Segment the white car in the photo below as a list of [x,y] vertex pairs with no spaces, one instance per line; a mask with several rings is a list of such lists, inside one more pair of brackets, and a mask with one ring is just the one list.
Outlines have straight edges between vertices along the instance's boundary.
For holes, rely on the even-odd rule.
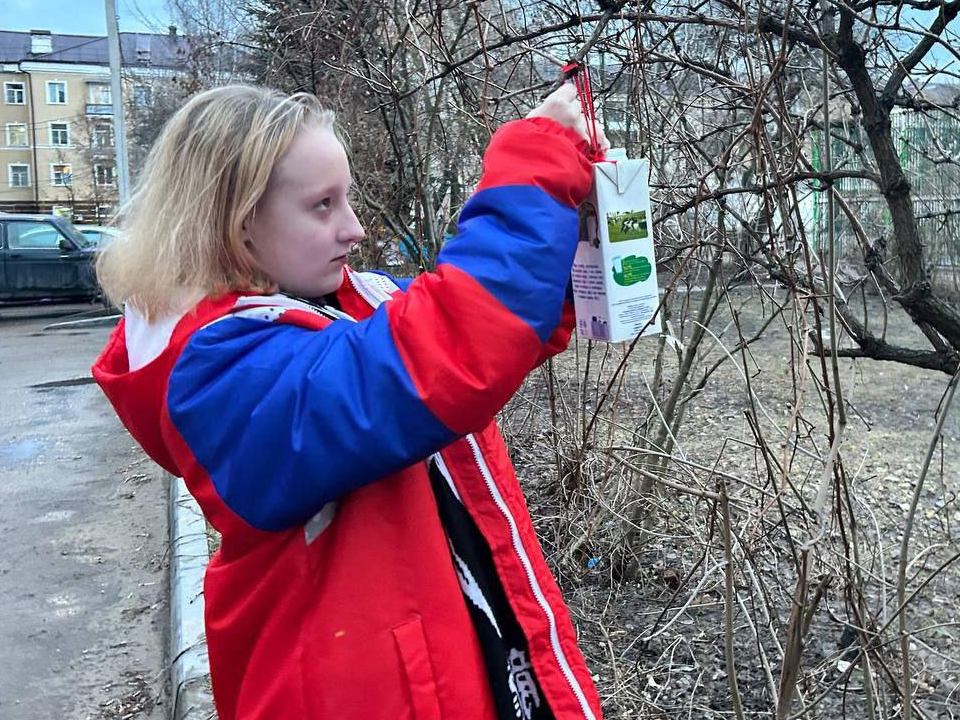
[[117,228],[109,226],[91,225],[75,225],[76,229],[95,246],[99,247],[104,246],[114,239],[121,236],[120,232]]

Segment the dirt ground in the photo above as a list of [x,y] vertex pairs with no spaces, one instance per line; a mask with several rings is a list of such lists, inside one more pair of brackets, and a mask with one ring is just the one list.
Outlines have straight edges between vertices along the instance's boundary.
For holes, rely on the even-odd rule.
[[[893,624],[876,638],[882,649],[871,655],[877,717],[899,717],[900,701],[890,679],[901,677],[895,614],[897,561],[906,513],[936,421],[935,414],[950,377],[893,363],[843,359],[839,366],[848,419],[839,451],[846,487],[827,482],[826,525],[819,535],[802,506],[814,504],[829,447],[829,425],[813,375],[820,375],[819,359],[804,381],[795,376],[798,349],[791,350],[791,319],[773,321],[746,354],[736,353],[712,375],[685,415],[666,477],[682,488],[716,492],[720,476],[731,499],[735,596],[731,634],[737,681],[746,717],[771,717],[797,577],[797,548],[809,547],[811,596],[824,583],[803,654],[795,710],[808,718],[868,717],[862,671],[844,672],[857,655],[856,622],[844,597],[859,590],[871,629]],[[734,716],[724,648],[724,564],[716,503],[659,484],[647,498],[631,487],[637,478],[620,461],[639,463],[644,455],[630,450],[650,435],[651,397],[664,395],[653,383],[656,339],[642,339],[632,355],[616,402],[605,403],[572,485],[569,470],[577,467],[584,406],[588,420],[624,347],[595,345],[587,374],[585,342],[554,361],[557,438],[550,429],[549,369],[537,371],[503,414],[502,423],[546,551],[567,596],[609,718],[717,718]],[[960,409],[953,406],[924,485],[911,542],[907,590],[933,578],[906,611],[918,713],[925,718],[960,718],[960,566],[936,569],[960,549],[960,454],[955,441],[960,430]],[[706,368],[738,344],[735,317],[747,338],[762,326],[776,305],[755,288],[736,290],[711,323]],[[651,522],[635,573],[626,573],[618,549],[636,503],[645,502]],[[886,337],[890,342],[924,348],[924,339],[902,314],[889,313]],[[676,305],[669,330],[685,342],[691,333],[690,314]],[[843,549],[855,535],[860,582],[849,583]],[[871,327],[879,333],[882,308],[876,298],[866,298]],[[668,382],[676,375],[677,357],[668,352],[663,375]],[[783,288],[765,287],[779,303],[786,298]],[[789,423],[796,406],[802,419],[796,432]],[[758,433],[770,453],[759,452]]]

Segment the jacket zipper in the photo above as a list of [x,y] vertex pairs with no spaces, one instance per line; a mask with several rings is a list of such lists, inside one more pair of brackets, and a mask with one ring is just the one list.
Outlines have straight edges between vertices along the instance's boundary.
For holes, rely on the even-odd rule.
[[375,309],[381,304],[392,297],[385,292],[381,293],[377,287],[368,287],[356,272],[348,271],[347,275],[354,290],[370,305]]
[[515,520],[511,514],[496,484],[473,435],[467,435],[465,438],[472,450],[475,462],[480,471],[488,490],[496,505],[509,524],[511,538],[514,550],[524,568],[529,585],[537,601],[548,620],[551,646],[557,663],[569,686],[577,698],[584,716],[589,720],[596,719],[560,645],[556,619],[534,574],[531,562],[521,541]]
[[[508,523],[514,551],[524,568],[529,585],[538,603],[548,620],[551,648],[560,670],[577,699],[584,717],[588,720],[597,720],[578,682],[560,645],[558,630],[555,617],[535,576],[532,565],[520,538],[516,523],[494,481],[473,434],[464,438],[470,445],[476,465],[480,471],[491,497]],[[379,288],[368,288],[356,273],[350,272],[348,276],[353,287],[363,299],[375,308],[390,297],[387,293],[379,293]]]

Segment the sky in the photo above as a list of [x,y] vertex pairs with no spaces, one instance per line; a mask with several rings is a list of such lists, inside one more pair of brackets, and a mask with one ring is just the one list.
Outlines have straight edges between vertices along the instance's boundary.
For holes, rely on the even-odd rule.
[[[33,29],[48,29],[55,33],[87,35],[106,35],[104,0],[0,0],[0,29],[22,31]],[[167,33],[167,27],[171,24],[164,0],[115,0],[120,31]]]
[[[0,29],[24,31],[32,29],[48,29],[55,33],[89,35],[106,35],[104,0],[0,0]],[[171,21],[165,0],[115,0],[119,22],[120,31],[167,33]],[[959,63],[943,48],[937,47],[927,56],[926,60],[941,66],[950,64],[955,70]],[[907,10],[905,18],[927,25],[933,19],[934,13]],[[960,32],[960,19],[956,19],[948,27],[954,33]]]

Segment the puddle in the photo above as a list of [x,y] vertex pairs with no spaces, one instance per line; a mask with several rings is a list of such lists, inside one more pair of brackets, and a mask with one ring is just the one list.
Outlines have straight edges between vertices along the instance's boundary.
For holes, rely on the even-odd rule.
[[69,510],[64,511],[51,511],[30,520],[29,523],[33,524],[64,521],[69,519],[75,515],[77,511]]
[[0,445],[0,469],[12,468],[30,461],[36,459],[44,448],[46,443],[40,440],[23,440]]
[[79,610],[79,604],[76,598],[69,594],[59,594],[51,596],[46,599],[47,604],[52,606],[52,613],[57,617],[64,618],[73,616],[77,614]]

